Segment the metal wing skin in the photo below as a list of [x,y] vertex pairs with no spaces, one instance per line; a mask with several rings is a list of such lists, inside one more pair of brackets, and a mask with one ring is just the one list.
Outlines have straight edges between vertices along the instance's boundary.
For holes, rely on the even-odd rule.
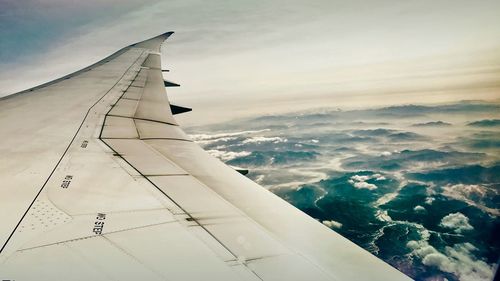
[[169,32],[127,47],[91,66],[58,80],[0,99],[0,280],[309,280],[405,280],[409,278],[208,154],[186,136],[173,117],[161,70],[160,46],[173,32]]

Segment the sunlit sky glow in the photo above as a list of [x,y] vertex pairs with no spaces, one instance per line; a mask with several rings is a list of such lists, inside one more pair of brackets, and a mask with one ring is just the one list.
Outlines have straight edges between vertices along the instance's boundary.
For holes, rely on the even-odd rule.
[[69,1],[65,0],[23,1],[3,0],[0,4],[0,96],[16,92],[75,71],[127,45],[170,30],[177,32],[163,50],[163,64],[172,70],[166,78],[180,83],[183,87],[169,91],[170,100],[196,109],[184,122],[211,122],[258,113],[263,114],[316,107],[339,107],[344,108],[378,106],[396,103],[430,103],[472,99],[500,99],[500,1],[494,1],[273,1],[203,1],[199,0],[149,1]]

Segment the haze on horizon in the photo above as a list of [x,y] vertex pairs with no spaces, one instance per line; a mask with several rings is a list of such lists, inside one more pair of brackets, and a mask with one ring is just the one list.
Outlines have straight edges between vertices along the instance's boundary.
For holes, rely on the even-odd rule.
[[165,78],[182,84],[180,88],[169,91],[170,100],[178,104],[193,107],[194,112],[179,119],[182,124],[201,124],[258,114],[266,114],[321,107],[359,108],[405,103],[439,103],[470,99],[499,100],[500,93],[500,2],[496,1],[376,1],[209,1],[193,0],[153,1],[64,1],[60,0],[26,1],[2,0],[0,7],[0,97],[55,79],[80,69],[129,44],[172,30],[176,32],[163,47],[163,65],[172,70]]

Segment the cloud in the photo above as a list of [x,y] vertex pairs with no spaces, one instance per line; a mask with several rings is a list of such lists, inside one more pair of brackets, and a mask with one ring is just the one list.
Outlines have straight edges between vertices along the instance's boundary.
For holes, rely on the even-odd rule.
[[[482,153],[478,153],[455,151],[442,151],[430,149],[424,149],[420,150],[403,150],[381,158],[379,155],[363,155],[359,154],[342,160],[342,167],[349,169],[378,170],[394,171],[404,169],[414,169],[420,165],[427,167],[447,165],[457,165],[465,163],[473,163],[481,160],[485,158],[486,154]],[[410,177],[421,181],[421,176],[418,174],[410,174]],[[437,171],[431,171],[427,174],[423,174],[422,177],[426,177],[431,174],[433,174]],[[449,176],[443,179],[449,180]]]
[[[425,172],[415,173],[409,173],[405,176],[409,179],[428,182],[432,182],[445,185],[452,184],[466,184],[489,183],[495,183],[500,181],[500,165],[485,167],[478,165],[470,165],[444,169],[433,169]],[[460,160],[465,163],[475,162],[477,158],[477,154],[469,154],[470,159],[463,155],[456,155],[454,162]],[[445,154],[443,157],[447,157]]]
[[500,119],[486,119],[484,120],[483,120],[471,122],[467,124],[468,126],[483,127],[495,127],[500,126]]
[[453,213],[446,216],[442,219],[439,225],[442,227],[450,229],[457,233],[461,233],[465,231],[473,230],[474,228],[469,224],[469,220],[466,216],[461,213],[457,212],[458,213]]
[[323,220],[322,223],[326,226],[330,228],[339,229],[342,227],[342,223],[336,222],[338,221],[328,220]]
[[453,245],[452,247],[446,246],[443,251],[438,251],[436,248],[429,244],[431,233],[421,225],[416,225],[420,236],[420,240],[412,240],[407,243],[407,247],[412,250],[411,254],[416,257],[420,258],[424,265],[437,267],[441,271],[453,274],[460,280],[467,281],[488,281],[493,279],[493,266],[475,257],[474,253],[477,249],[472,243],[461,243]]
[[500,148],[500,131],[491,129],[497,129],[492,127],[488,128],[484,127],[485,130],[474,133],[457,139],[457,145],[464,145],[470,148],[482,150],[483,149],[496,149]]
[[397,131],[388,129],[378,128],[379,129],[375,129],[357,130],[353,131],[352,133],[356,135],[363,136],[387,136]]
[[256,182],[260,184],[262,183],[265,177],[265,175],[259,175],[255,178],[255,182]]
[[388,213],[388,211],[386,210],[377,210],[375,216],[377,219],[377,220],[385,222],[391,222],[392,220],[392,219]]
[[465,144],[472,148],[479,149],[496,149],[500,148],[500,140],[494,139],[472,139],[468,141]]
[[459,279],[465,281],[481,281],[492,280],[493,276],[493,266],[481,260],[479,260],[473,255],[473,251],[478,249],[470,243],[457,244],[452,247],[446,246],[443,253],[427,243],[428,238],[419,241],[412,240],[407,243],[407,247],[413,250],[412,254],[420,258],[423,264],[436,267],[442,271],[453,274]]
[[372,190],[377,189],[377,187],[376,185],[365,182],[355,182],[353,186],[359,189],[365,189]]
[[435,113],[439,114],[448,113],[453,113],[492,112],[498,111],[500,109],[500,105],[486,102],[478,101],[461,101],[461,102],[450,104],[433,106],[413,105],[391,106],[373,110],[383,116],[400,117],[405,117],[419,116],[427,114],[431,114]]
[[250,134],[263,132],[270,131],[266,129],[263,130],[250,130],[235,132],[231,132],[216,134],[190,134],[189,136],[195,141],[211,140],[220,139],[224,139],[228,137],[232,137]]
[[351,176],[351,178],[347,181],[351,184],[356,188],[360,189],[364,189],[373,190],[378,188],[375,184],[367,183],[366,181],[371,179],[382,178],[386,178],[379,174],[375,174],[373,175],[357,175]]
[[371,179],[371,176],[367,175],[355,175],[351,177],[352,180],[357,181],[365,181]]
[[314,151],[295,151],[287,150],[283,151],[267,150],[263,151],[255,150],[250,153],[250,154],[239,157],[236,159],[232,159],[228,164],[239,166],[257,166],[262,167],[270,165],[303,165],[303,161],[311,161],[317,158],[320,154]]
[[425,204],[431,205],[436,199],[433,197],[427,197],[425,200]]
[[269,137],[257,136],[259,137],[255,137],[249,138],[247,139],[242,142],[243,144],[254,143],[260,143],[267,142],[278,143],[285,142],[289,141],[285,138],[277,137]]
[[197,143],[203,146],[206,146],[220,142],[222,142],[226,143],[237,139],[237,137],[223,137],[219,138],[209,139],[200,140],[196,140]]
[[386,177],[379,173],[374,173],[376,174],[366,175],[357,175],[351,176],[348,182],[356,188],[359,189],[364,189],[373,190],[379,188],[375,184],[366,182],[369,180],[373,180],[377,181],[386,180]]
[[218,158],[223,161],[228,161],[232,160],[236,158],[243,157],[247,156],[251,154],[251,152],[244,151],[238,152],[229,151],[213,150],[207,150],[208,153],[217,158]]
[[406,142],[413,141],[417,141],[425,139],[425,137],[421,135],[411,132],[398,132],[400,133],[396,133],[388,135],[387,137],[392,141],[398,142],[402,141]]
[[453,125],[451,124],[446,122],[440,121],[433,121],[429,122],[423,123],[418,123],[411,125],[414,127],[445,127]]
[[426,212],[426,209],[422,206],[418,205],[414,207],[414,211],[418,213],[425,212]]
[[386,180],[386,177],[378,173],[374,174],[373,173],[372,178],[373,178],[377,181]]
[[397,130],[389,129],[380,128],[376,129],[355,130],[351,132],[353,135],[367,137],[384,137],[391,141],[417,141],[425,139],[425,137],[421,135],[411,132],[406,132]]
[[221,143],[239,143],[247,135],[270,131],[267,128],[262,130],[250,130],[231,132],[226,132],[213,134],[196,132],[197,133],[190,133],[189,136],[190,138],[207,149],[213,149],[214,147],[210,145]]
[[492,185],[470,184],[459,184],[451,185],[453,184],[448,184],[441,187],[443,195],[453,199],[462,201],[470,205],[496,216],[500,216],[500,210],[498,206],[497,200],[495,200],[500,193],[497,189],[495,185],[491,186]]

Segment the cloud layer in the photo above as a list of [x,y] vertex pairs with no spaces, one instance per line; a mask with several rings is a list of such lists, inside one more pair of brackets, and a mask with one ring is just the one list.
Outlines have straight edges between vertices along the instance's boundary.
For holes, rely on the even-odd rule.
[[[233,165],[249,168],[249,177],[319,221],[417,280],[437,279],[460,280],[488,280],[499,257],[500,243],[497,238],[500,221],[499,197],[500,151],[496,148],[469,145],[472,138],[493,141],[499,136],[495,127],[476,127],[468,125],[471,120],[495,119],[500,117],[499,104],[470,101],[436,106],[397,106],[347,111],[329,110],[302,112],[264,116],[205,127],[191,128],[199,142],[208,150]],[[215,137],[203,136],[210,130]]]

